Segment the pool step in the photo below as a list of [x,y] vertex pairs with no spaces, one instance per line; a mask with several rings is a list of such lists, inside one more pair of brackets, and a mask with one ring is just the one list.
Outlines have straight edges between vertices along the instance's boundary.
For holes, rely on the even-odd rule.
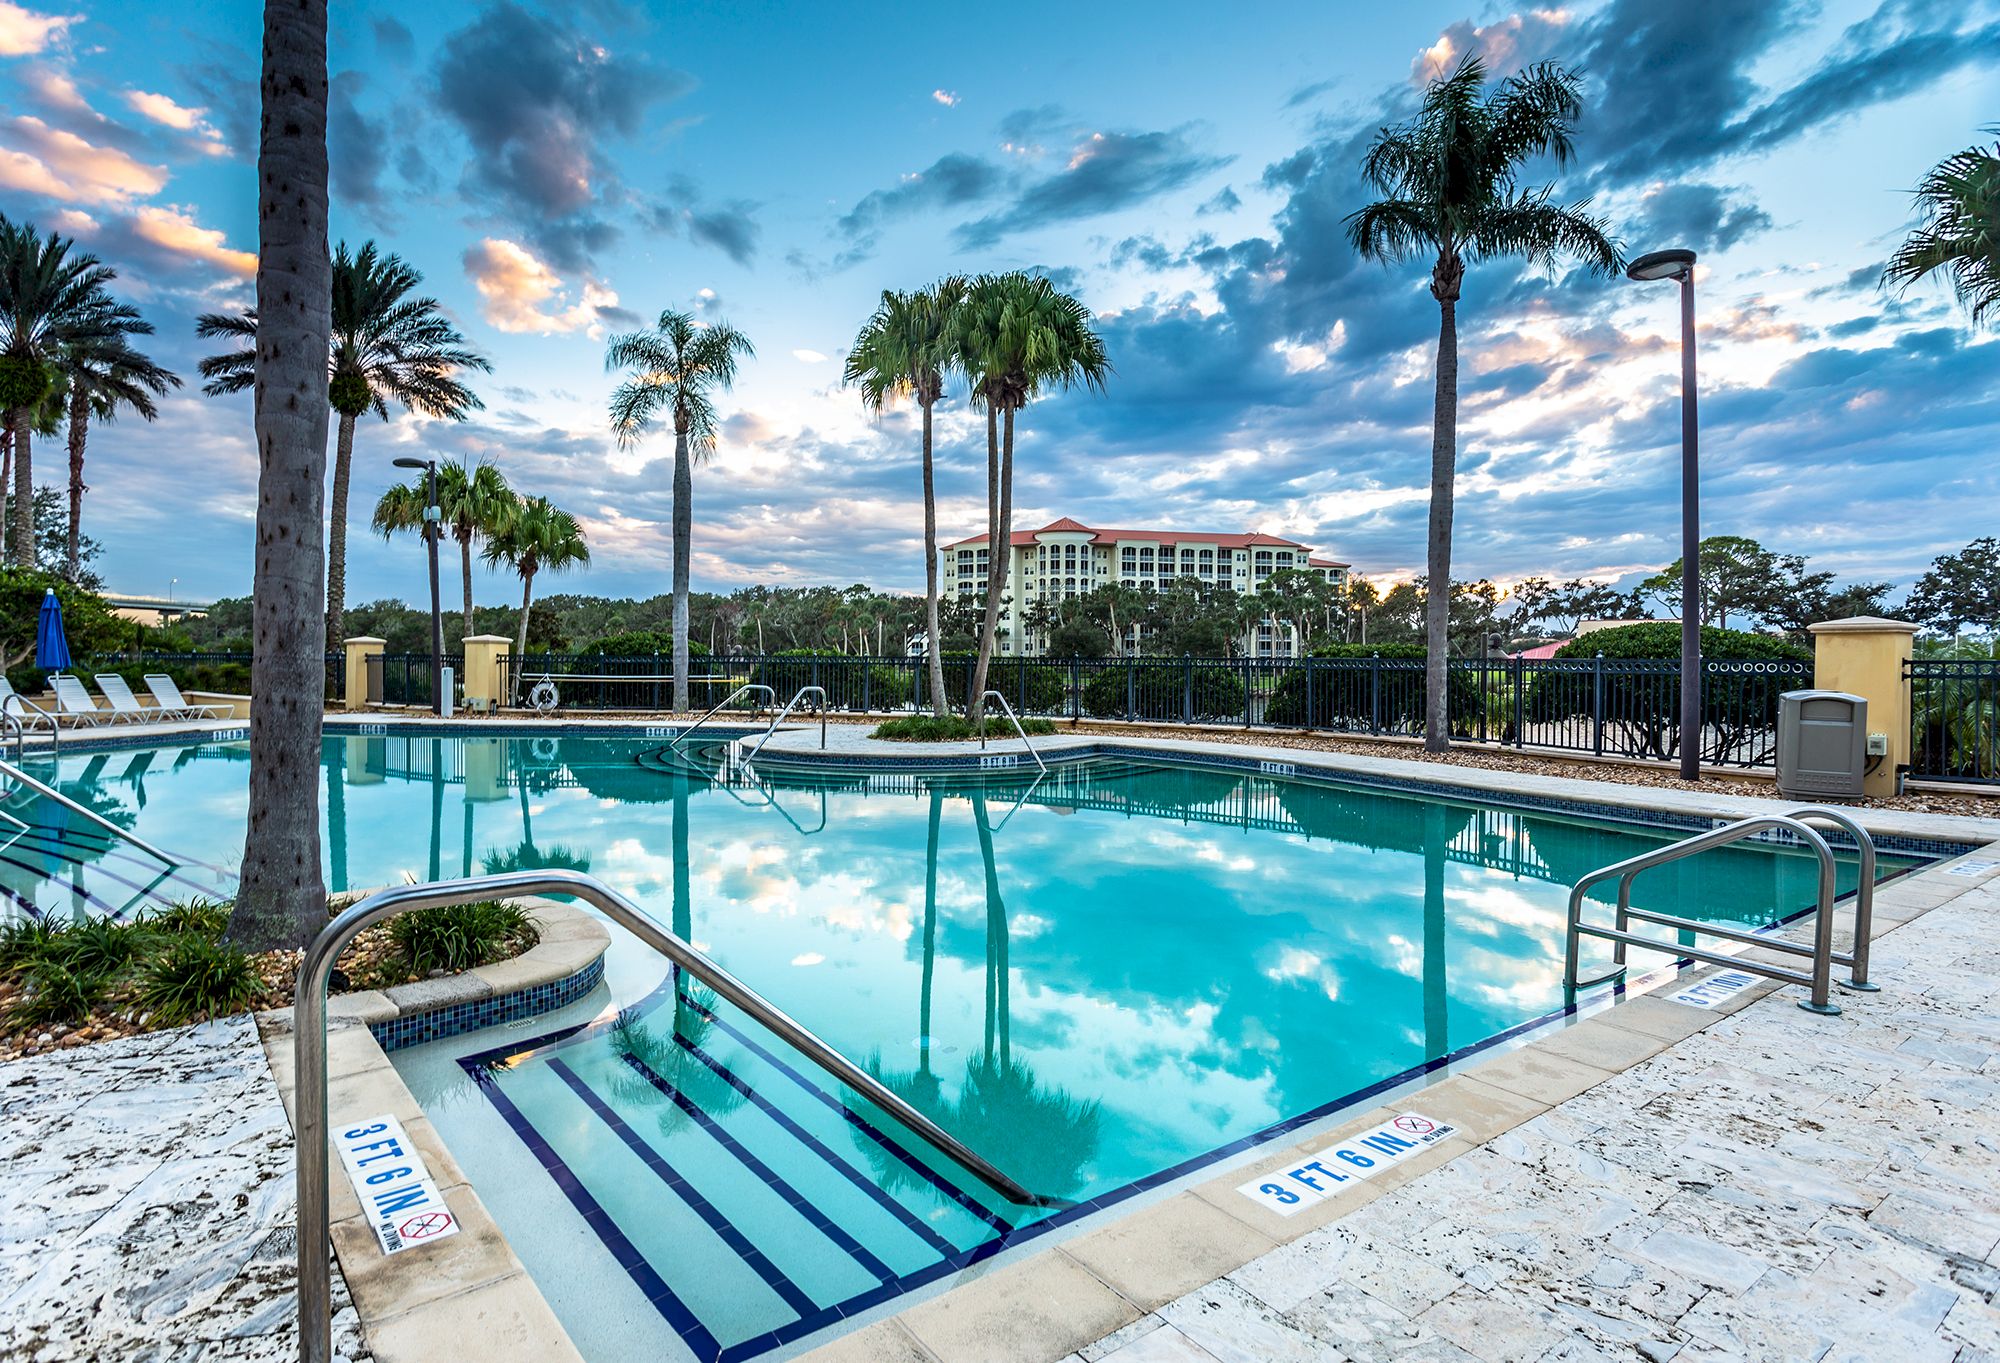
[[[699,1358],[751,1358],[995,1253],[1011,1229],[1037,1214],[1011,1206],[948,1166],[884,1114],[830,1087],[778,1040],[696,991],[658,997],[620,1019],[494,1067],[475,1057],[463,1062],[620,1265]],[[920,1076],[885,1077],[921,1105],[926,1085]]]

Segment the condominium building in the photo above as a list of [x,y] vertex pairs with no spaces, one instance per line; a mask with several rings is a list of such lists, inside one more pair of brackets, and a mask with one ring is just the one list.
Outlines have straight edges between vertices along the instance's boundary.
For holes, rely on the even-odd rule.
[[[1026,608],[1036,602],[1080,596],[1102,586],[1163,587],[1182,577],[1215,583],[1240,593],[1256,592],[1272,573],[1284,568],[1315,571],[1338,585],[1346,582],[1349,564],[1313,555],[1304,544],[1266,534],[1094,528],[1064,517],[1038,529],[1012,532],[1002,596],[1010,605],[997,646],[1002,653],[1036,655],[1043,643],[1025,623]],[[986,535],[978,535],[941,547],[942,591],[969,600],[984,600],[990,559]],[[1267,619],[1244,640],[1246,652],[1259,656],[1290,656],[1297,651],[1291,628]]]

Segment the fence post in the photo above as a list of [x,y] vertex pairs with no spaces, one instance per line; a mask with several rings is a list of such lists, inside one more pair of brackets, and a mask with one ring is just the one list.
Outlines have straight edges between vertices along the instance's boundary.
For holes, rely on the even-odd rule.
[[[1604,729],[1604,655],[1600,649],[1595,655],[1593,669],[1593,755],[1602,757],[1604,749],[1603,737]],[[1688,736],[1682,735],[1682,742],[1688,741]],[[1698,734],[1694,741],[1699,742]]]
[[1868,730],[1886,736],[1888,754],[1863,776],[1864,793],[1872,798],[1895,795],[1899,776],[1912,760],[1912,682],[1907,672],[1917,625],[1879,617],[1856,617],[1810,625],[1815,651],[1814,688],[1845,692],[1866,698]]
[[1252,723],[1252,661],[1247,653],[1243,660],[1244,704],[1244,728],[1250,728]]
[[1080,719],[1080,705],[1081,673],[1080,660],[1072,657],[1070,665],[1069,706],[1070,717],[1074,720]]
[[1129,723],[1136,719],[1136,678],[1135,665],[1128,656],[1127,663],[1127,696],[1126,719]]
[[1514,699],[1513,703],[1515,744],[1517,748],[1525,748],[1525,660],[1517,656],[1513,659],[1514,685],[1513,691]]
[[1194,665],[1191,655],[1184,655],[1184,707],[1183,722],[1191,724],[1193,720],[1194,698]]
[[[1487,711],[1490,693],[1490,664],[1483,652],[1479,665],[1477,689],[1476,690],[1478,719],[1478,742],[1485,743],[1488,739]],[[1447,698],[1449,694],[1449,685],[1447,680]]]
[[1305,690],[1305,702],[1304,713],[1305,727],[1309,730],[1316,728],[1315,718],[1316,708],[1314,665],[1314,659],[1308,654],[1303,658],[1304,666],[1303,670]]
[[861,709],[863,713],[872,713],[872,674],[873,668],[871,659],[864,655],[861,662],[863,674],[862,703]]
[[371,636],[357,636],[344,640],[344,664],[343,703],[345,710],[356,711],[365,709],[370,699],[366,658],[370,653],[379,654],[386,646],[384,639]]
[[1381,661],[1379,652],[1373,652],[1371,656],[1371,690],[1370,735],[1380,735],[1380,707]]

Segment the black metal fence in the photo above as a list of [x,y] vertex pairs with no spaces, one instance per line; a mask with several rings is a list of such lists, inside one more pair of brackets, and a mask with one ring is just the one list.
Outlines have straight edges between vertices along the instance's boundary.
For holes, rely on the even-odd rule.
[[[1426,685],[1423,661],[1380,657],[1280,659],[1155,658],[1066,659],[999,657],[992,662],[987,685],[1005,695],[1019,714],[1051,717],[1321,730],[1360,735],[1420,736],[1424,728]],[[1679,661],[1595,658],[1584,660],[1453,660],[1448,671],[1447,710],[1453,736],[1473,741],[1611,756],[1668,760],[1679,754]],[[698,710],[717,704],[745,685],[768,686],[783,702],[807,685],[824,688],[831,710],[864,713],[912,712],[929,707],[926,662],[920,657],[776,656],[697,658],[691,670],[690,703]],[[1769,766],[1774,761],[1779,694],[1811,684],[1812,663],[1798,660],[1706,660],[1703,667],[1701,748],[1704,762],[1743,767]],[[531,655],[507,661],[514,694],[524,699],[544,677],[555,685],[563,709],[661,709],[672,703],[671,661],[662,656]],[[944,666],[947,699],[962,710],[972,685],[973,661],[952,657]],[[731,708],[749,711],[765,703],[756,693],[738,697]]]
[[1912,776],[1924,778],[2000,785],[2000,659],[1917,659],[1907,665],[1912,700]]
[[[366,655],[369,701],[390,705],[418,707],[431,707],[436,690],[432,654],[420,653]],[[445,654],[442,659],[443,666],[451,668],[454,680],[454,704],[462,694],[463,656],[456,654]]]

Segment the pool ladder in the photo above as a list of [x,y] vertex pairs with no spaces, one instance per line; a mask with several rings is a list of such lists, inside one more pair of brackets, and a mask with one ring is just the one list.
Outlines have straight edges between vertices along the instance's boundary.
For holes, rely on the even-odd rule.
[[[776,694],[772,688],[762,684],[752,683],[739,686],[720,702],[708,709],[694,724],[671,740],[668,746],[678,749],[684,744],[713,717],[743,695],[753,692],[761,692],[770,699],[771,705],[775,708],[777,704]],[[762,712],[761,704],[752,714]]]
[[823,687],[816,685],[810,685],[800,688],[773,719],[755,745],[742,759],[746,763],[752,760],[759,754],[780,725],[798,706],[801,701],[810,694],[818,698],[813,711],[820,719],[820,745],[823,750],[826,746],[827,726],[826,713],[827,695]]
[[1033,758],[1040,772],[1046,776],[1047,770],[1046,764],[1031,742],[1013,708],[1001,692],[990,689],[982,694],[978,708],[979,734],[981,750],[986,747],[984,720],[988,701],[997,700],[1007,718],[1016,731],[1029,755]]
[[305,1363],[332,1363],[331,1317],[327,1035],[327,988],[340,950],[367,927],[413,910],[528,896],[568,895],[589,904],[762,1025],[842,1085],[899,1122],[907,1130],[994,1191],[1017,1205],[1063,1209],[1076,1205],[1068,1199],[1030,1192],[866,1071],[616,891],[588,874],[562,869],[542,869],[388,888],[353,904],[323,929],[306,952],[297,976],[293,1020],[295,1069],[299,1358]]
[[[1849,967],[1851,978],[1840,982],[1845,989],[1873,992],[1880,988],[1867,980],[1877,850],[1871,835],[1847,814],[1821,807],[1801,807],[1782,814],[1754,815],[1592,871],[1575,883],[1568,904],[1564,982],[1570,990],[1606,983],[1624,975],[1627,947],[1640,946],[1809,987],[1810,997],[1798,1006],[1824,1016],[1841,1012],[1830,1000],[1831,967],[1836,963]],[[1631,906],[1631,883],[1640,872],[1769,832],[1787,833],[1813,853],[1820,869],[1811,946],[1772,937]],[[1813,824],[1831,825],[1853,838],[1859,850],[1859,882],[1856,894],[1854,943],[1850,954],[1833,951],[1836,862],[1831,846]],[[1630,932],[1633,919],[1810,959],[1811,971],[1799,971]],[[1582,915],[1588,888],[1613,877],[1619,879],[1614,927],[1585,922]],[[1615,969],[1587,980],[1578,979],[1581,937],[1588,935],[1613,942]]]

